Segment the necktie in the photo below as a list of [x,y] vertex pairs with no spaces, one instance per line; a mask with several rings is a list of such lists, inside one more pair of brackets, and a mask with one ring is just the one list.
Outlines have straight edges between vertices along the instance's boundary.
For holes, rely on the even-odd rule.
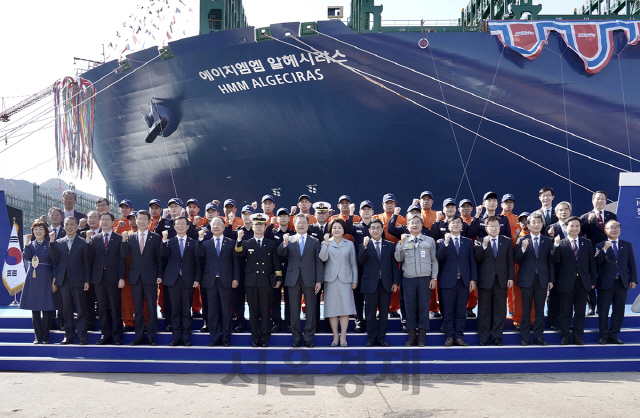
[[380,242],[378,241],[375,242],[376,247],[376,251],[379,259],[381,258],[381,255]]
[[[69,253],[71,249],[73,244],[73,239],[68,239],[68,240],[67,244],[68,248]],[[617,251],[616,252],[617,254]]]
[[546,225],[549,225],[550,223],[551,218],[550,209],[546,209],[545,220],[546,218]]
[[573,241],[572,239],[573,245],[573,250],[576,260],[578,259],[578,250],[577,241],[575,238]]
[[180,238],[179,241],[181,258],[183,257],[184,251],[184,238]]
[[599,211],[598,214],[598,221],[599,227],[601,231],[604,231],[604,224],[602,215],[602,211]]
[[258,248],[261,248],[261,240],[257,240]]
[[459,249],[460,249],[458,238],[456,238],[458,237],[454,238],[454,243],[456,251],[456,253],[460,254],[459,253]]
[[616,241],[612,241],[612,244],[615,258],[617,259],[618,257],[618,250],[617,243]]
[[498,250],[496,242],[496,238],[492,239],[492,246],[494,257],[494,258],[497,257]]
[[105,234],[104,245],[104,251],[106,255],[108,248],[109,234]]
[[216,241],[216,249],[217,255],[219,258],[221,249],[220,242],[220,238],[217,238]]
[[304,250],[304,236],[301,236],[300,241],[299,248],[300,246],[300,254],[302,257]]
[[40,242],[36,240],[35,242],[34,240],[34,246],[36,250],[38,249],[41,244]]
[[540,237],[535,237],[534,240],[534,250],[536,258],[538,257],[538,252],[539,248],[538,239]]
[[145,234],[143,233],[141,234],[140,235],[140,240],[139,242],[140,252],[142,255],[144,250],[145,244],[145,238],[144,240]]

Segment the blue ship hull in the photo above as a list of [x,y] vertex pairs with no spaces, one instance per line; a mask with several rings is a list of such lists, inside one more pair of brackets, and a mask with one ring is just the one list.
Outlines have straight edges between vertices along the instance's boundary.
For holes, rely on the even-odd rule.
[[[301,37],[302,41],[316,49],[345,55],[345,64],[388,81],[382,83],[405,97],[386,90],[336,63],[303,63],[274,71],[267,60],[295,53],[298,59],[308,48],[285,36],[285,32],[298,33],[299,23],[272,25],[273,36],[290,44],[274,41],[254,42],[254,28],[243,28],[188,38],[169,44],[175,58],[154,61],[134,73],[130,73],[157,55],[155,47],[128,55],[133,70],[110,75],[95,86],[99,90],[119,79],[123,79],[96,97],[95,160],[116,198],[132,200],[136,208],[146,208],[149,199],[196,198],[201,202],[234,198],[240,207],[268,193],[276,195],[276,205],[289,207],[305,192],[315,201],[326,200],[335,205],[338,195],[349,194],[355,203],[368,198],[377,204],[385,193],[394,193],[404,209],[425,189],[434,192],[436,209],[446,197],[469,198],[478,203],[487,190],[516,195],[516,212],[538,208],[537,191],[543,186],[553,186],[558,200],[574,202],[574,214],[590,210],[591,190],[604,190],[616,201],[619,171],[637,171],[640,154],[640,46],[628,46],[622,33],[614,34],[616,50],[608,66],[595,75],[585,73],[583,62],[553,33],[541,56],[531,61],[506,48],[489,33],[429,33],[429,49],[419,47],[420,33],[355,34],[339,22],[318,22],[318,31],[387,59],[380,58],[322,35]],[[147,127],[139,112],[146,112],[152,98],[173,114],[166,132],[152,143],[146,143]],[[217,77],[209,70],[259,59],[265,67],[265,72]],[[118,66],[114,60],[84,75],[94,82]],[[622,153],[617,154],[553,128],[548,123]],[[451,107],[461,108],[525,132],[520,133]],[[569,148],[603,162],[595,161],[563,149]],[[486,102],[487,97],[513,111]],[[446,102],[449,107],[414,92]],[[404,99],[409,98],[434,113]],[[523,133],[546,139],[547,143]]]

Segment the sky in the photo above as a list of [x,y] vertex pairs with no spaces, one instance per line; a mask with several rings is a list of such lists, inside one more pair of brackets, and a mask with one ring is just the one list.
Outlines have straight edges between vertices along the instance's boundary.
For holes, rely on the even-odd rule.
[[[123,44],[133,44],[133,39],[126,43],[127,29],[122,23],[130,23],[132,14],[138,16],[138,6],[148,6],[150,0],[112,0],[108,2],[92,0],[29,1],[3,2],[3,23],[0,27],[0,37],[3,41],[3,65],[0,80],[0,94],[7,108],[23,100],[24,96],[33,94],[46,88],[62,77],[75,76],[74,57],[102,61],[103,43],[112,59],[118,55]],[[52,104],[53,95],[11,117],[10,123],[0,122],[0,178],[14,178],[39,183],[58,176],[55,157],[55,135],[53,127],[43,129],[27,137],[21,136],[7,137],[8,144],[4,145],[5,133],[22,122],[17,120],[40,106],[44,110]],[[260,27],[275,23],[327,20],[327,6],[343,6],[345,16],[350,14],[350,0],[244,0],[243,4],[249,25]],[[444,20],[457,19],[469,0],[381,0],[374,3],[384,5],[382,20]],[[106,186],[98,167],[94,165],[95,169],[91,180],[85,174],[81,180],[72,172],[64,172],[59,175],[60,180],[74,183],[77,189],[97,195],[104,195]],[[198,0],[182,0],[181,13],[171,13],[179,18],[175,27],[183,29],[187,35],[196,32],[195,19],[189,19],[188,9],[192,8],[194,18],[199,8]],[[583,0],[541,0],[533,2],[543,4],[542,14],[571,14],[573,9],[582,5]],[[35,131],[47,122],[46,121],[29,125],[13,135]],[[136,39],[140,46],[150,47],[151,37],[147,43],[141,39]],[[25,139],[10,148],[6,148],[22,138]],[[118,52],[108,46],[118,45]],[[170,0],[168,4],[177,4],[177,0]],[[45,115],[53,117],[53,109]],[[179,30],[174,30],[174,38],[178,35]],[[156,1],[157,6],[166,1]]]

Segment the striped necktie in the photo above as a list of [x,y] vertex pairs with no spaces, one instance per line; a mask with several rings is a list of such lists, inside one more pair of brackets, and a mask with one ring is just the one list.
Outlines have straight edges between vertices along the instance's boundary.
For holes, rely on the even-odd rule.
[[579,249],[577,245],[577,239],[573,239],[572,241],[573,245],[572,246],[575,258],[578,259],[578,255]]

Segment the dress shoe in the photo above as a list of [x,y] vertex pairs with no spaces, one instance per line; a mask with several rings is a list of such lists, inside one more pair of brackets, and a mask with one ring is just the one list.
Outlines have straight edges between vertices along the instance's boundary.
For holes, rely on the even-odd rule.
[[534,342],[537,345],[543,346],[547,346],[549,344],[541,338],[539,339],[535,339]]
[[167,325],[165,329],[165,332],[172,332],[172,327],[171,325]]
[[384,340],[382,340],[377,342],[378,345],[384,347],[390,347],[390,344]]
[[196,311],[192,313],[192,317],[195,318],[202,318],[203,316],[201,312],[202,311]]
[[295,341],[293,341],[292,346],[293,347],[300,347],[301,345],[301,341],[297,340]]
[[274,325],[271,329],[271,333],[277,333],[282,331],[282,324],[276,324],[278,325]]
[[122,345],[122,341],[120,340],[115,340],[114,344],[117,346],[118,346]]
[[73,338],[70,338],[66,337],[59,343],[62,345],[67,345],[72,344],[74,343]]
[[184,346],[189,347],[193,346],[191,345],[193,344],[189,341],[185,341],[184,344]]
[[123,332],[131,332],[135,330],[135,328],[131,326],[125,325],[123,328]]
[[406,347],[410,347],[414,345],[415,345],[416,339],[416,330],[414,329],[410,329],[408,335],[409,333],[409,336],[407,341],[405,344]]
[[592,308],[590,308],[587,314],[587,315],[591,316],[595,315],[595,310]]
[[466,311],[466,317],[471,318],[475,318],[476,316],[476,315],[471,308],[467,308]]
[[50,343],[49,340],[43,340],[39,343],[45,345],[46,345]]
[[79,343],[79,345],[87,345],[87,340],[85,339],[81,339]]
[[442,325],[439,330],[440,333],[445,333],[444,327]]
[[582,339],[574,338],[574,343],[575,345],[579,345],[580,346],[585,345],[585,343]]
[[599,340],[599,344],[602,345],[606,345],[608,341],[606,338],[600,338]]
[[257,347],[259,346],[259,342],[255,341],[253,342],[252,343],[252,347],[256,348]]
[[152,346],[157,346],[157,342],[153,339],[150,339],[149,341],[149,345]]
[[389,313],[389,317],[392,318],[400,318],[400,314],[396,311],[396,312]]
[[288,333],[292,333],[292,328],[290,324],[287,324],[285,327],[285,332]]
[[263,341],[261,344],[261,347],[265,348],[268,347],[269,347],[269,346],[267,341]]
[[217,341],[213,341],[209,343],[209,347],[215,347],[221,344]]
[[144,340],[142,339],[137,339],[130,343],[130,346],[136,346],[144,344]]
[[515,325],[514,329],[516,330],[514,331],[520,331],[520,325],[518,324],[519,325]]
[[488,341],[480,341],[479,344],[481,346],[486,346],[488,343]]
[[200,330],[200,332],[204,333],[208,333],[209,331],[209,329],[206,323],[207,322],[205,322],[203,327]]
[[495,346],[501,346],[503,345],[502,340],[501,338],[494,338],[493,341],[492,341]]
[[527,346],[529,345],[529,341],[525,340],[521,340],[521,341],[520,345],[523,346]]
[[310,341],[309,342],[305,342],[305,346],[308,348],[312,348],[314,347],[314,343]]
[[371,340],[368,340],[366,344],[366,347],[373,347],[375,345],[375,341]]
[[107,338],[103,337],[94,344],[99,345],[105,345],[109,343],[110,338]]
[[450,347],[452,346],[454,341],[453,338],[449,337],[447,338],[446,339],[444,345],[446,347]]
[[402,328],[402,332],[404,333],[408,333],[409,331],[408,326],[407,328],[406,324],[407,323],[403,324]]
[[169,345],[169,346],[174,347],[181,345],[181,341],[179,340],[173,340]]
[[233,332],[236,333],[240,333],[244,332],[245,328],[245,326],[243,325],[239,325],[235,327]]
[[557,331],[559,329],[558,326],[554,325],[551,325],[550,328],[552,331]]
[[35,340],[34,338],[33,344],[40,344],[40,340],[36,338]]
[[442,316],[440,312],[434,312],[433,315],[434,318],[441,318]]
[[617,344],[621,345],[625,343],[618,338],[616,337],[609,337],[608,339],[608,343]]
[[560,341],[560,345],[568,345],[570,344],[570,340],[567,336],[566,338],[562,338],[561,343]]
[[363,333],[367,330],[361,325],[357,325],[354,330],[354,333]]
[[462,338],[459,338],[454,340],[454,345],[459,346],[468,346],[468,342],[467,344]]

